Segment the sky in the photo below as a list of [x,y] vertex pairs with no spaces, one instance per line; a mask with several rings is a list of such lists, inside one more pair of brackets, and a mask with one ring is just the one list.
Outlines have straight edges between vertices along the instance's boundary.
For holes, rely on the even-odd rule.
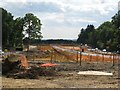
[[13,14],[14,18],[20,17],[24,17],[26,13],[32,13],[40,19],[42,24],[43,24],[41,30],[43,37],[43,39],[77,39],[81,29],[84,28],[86,28],[88,24],[93,24],[95,27],[96,28],[106,21],[110,21],[112,16],[113,16],[117,13],[118,9],[118,4],[119,0],[17,0],[0,0],[0,7],[2,7]]

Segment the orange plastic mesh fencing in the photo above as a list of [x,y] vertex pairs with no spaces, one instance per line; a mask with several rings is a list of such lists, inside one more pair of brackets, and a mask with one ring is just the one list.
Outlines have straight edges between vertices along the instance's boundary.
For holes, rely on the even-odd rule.
[[25,69],[29,68],[29,66],[27,58],[26,59],[25,55],[20,55],[20,58],[21,64]]
[[[111,55],[101,55],[103,54],[99,55],[92,55],[88,54],[90,55],[81,55],[81,60],[88,62],[113,62],[114,59],[114,62],[120,62],[120,56],[118,55],[113,55],[115,56]],[[76,61],[77,59],[80,60],[80,54],[76,55],[78,54],[66,53],[61,51],[62,54],[68,58],[73,60]]]
[[[120,55],[114,54],[89,54],[87,55],[81,54],[81,60],[83,60],[87,62],[120,62]],[[72,59],[74,61],[79,61],[80,59],[80,53],[73,53],[66,50],[63,50],[59,48],[58,49],[56,48],[53,49],[62,55],[68,58],[68,59]],[[71,47],[69,47],[68,50],[71,50]]]

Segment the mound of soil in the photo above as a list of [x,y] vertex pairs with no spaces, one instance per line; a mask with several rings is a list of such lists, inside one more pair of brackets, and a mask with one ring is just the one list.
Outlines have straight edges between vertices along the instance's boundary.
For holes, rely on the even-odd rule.
[[34,65],[28,67],[30,68],[25,68],[21,66],[23,66],[21,62],[18,60],[14,61],[14,62],[9,60],[7,57],[4,61],[3,59],[2,66],[2,74],[7,77],[10,77],[20,79],[38,79],[40,75],[41,76],[54,76],[56,74],[55,70],[54,70],[50,67],[46,67],[48,68],[44,67],[44,68],[34,64]]

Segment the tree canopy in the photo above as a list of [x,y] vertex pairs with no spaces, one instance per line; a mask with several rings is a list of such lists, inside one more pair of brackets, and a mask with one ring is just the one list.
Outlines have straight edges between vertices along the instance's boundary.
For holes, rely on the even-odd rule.
[[14,16],[6,10],[2,8],[1,7],[2,11],[2,45],[3,49],[6,48],[21,47],[23,44],[23,39],[28,36],[29,39],[41,39],[42,37],[40,29],[41,31],[41,25],[42,25],[40,21],[40,19],[35,16],[33,15],[35,14],[29,13],[25,14],[25,16],[23,17],[19,17],[15,19],[14,20]]
[[40,20],[38,20],[40,19],[35,16],[33,15],[35,14],[29,13],[28,14],[27,13],[23,19],[24,19],[24,28],[25,34],[27,34],[29,39],[38,39],[42,38],[41,31],[40,33],[41,28],[41,24],[42,25]]
[[13,27],[14,23],[13,16],[12,14],[7,12],[7,11],[2,8],[1,7],[2,11],[2,47],[8,47],[13,46],[14,42],[13,44],[14,39],[14,35],[13,33],[14,31],[13,32],[14,28],[13,30],[14,25]]
[[120,14],[118,13],[113,16],[111,21],[107,21],[103,23],[96,29],[95,29],[93,25],[88,25],[86,29],[84,29],[82,28],[77,40],[77,43],[87,44],[94,48],[107,49],[109,51],[120,51]]

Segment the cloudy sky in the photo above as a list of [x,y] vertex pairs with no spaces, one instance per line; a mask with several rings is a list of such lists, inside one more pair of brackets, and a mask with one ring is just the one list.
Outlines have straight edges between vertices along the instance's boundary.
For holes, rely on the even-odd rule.
[[10,12],[16,17],[22,17],[27,13],[34,13],[41,21],[43,25],[42,28],[42,34],[44,38],[42,39],[77,39],[79,33],[81,29],[81,28],[85,28],[88,24],[93,24],[96,28],[101,24],[106,21],[112,20],[111,19],[111,17],[117,12],[118,8],[118,1],[120,0],[18,0],[20,1],[14,0],[0,0],[0,7],[2,7],[6,9]]

